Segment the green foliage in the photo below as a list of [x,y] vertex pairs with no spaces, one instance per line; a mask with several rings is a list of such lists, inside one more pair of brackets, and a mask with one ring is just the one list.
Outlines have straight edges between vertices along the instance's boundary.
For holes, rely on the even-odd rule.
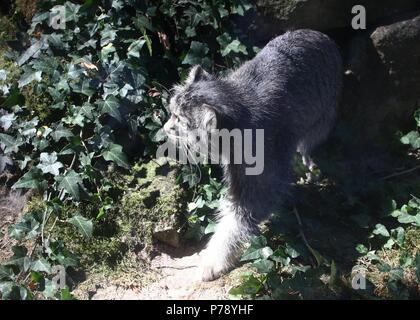
[[414,116],[416,123],[417,129],[412,131],[411,131],[402,137],[401,138],[401,142],[406,145],[408,145],[413,149],[419,149],[420,147],[420,135],[419,131],[420,125],[420,109],[415,112]]
[[[66,247],[74,247],[68,237],[64,243],[54,229],[72,226],[87,240],[95,236],[95,231],[121,200],[122,189],[116,181],[111,181],[107,175],[116,171],[131,170],[130,160],[119,138],[123,134],[140,144],[141,158],[147,160],[153,155],[158,144],[164,140],[161,128],[167,115],[166,107],[168,92],[165,88],[184,78],[192,64],[201,64],[213,72],[218,72],[221,66],[234,66],[250,52],[240,41],[240,35],[233,32],[232,16],[244,14],[250,7],[246,0],[181,2],[147,0],[143,1],[50,1],[38,2],[38,8],[33,6],[26,11],[30,16],[37,10],[26,33],[30,38],[30,46],[21,52],[11,51],[0,55],[0,145],[2,152],[0,159],[0,173],[7,169],[19,175],[20,179],[14,183],[13,189],[31,189],[43,199],[43,207],[29,210],[21,221],[9,228],[9,236],[32,248],[30,252],[19,252],[14,264],[10,262],[1,267],[0,296],[5,299],[12,298],[31,299],[39,294],[45,298],[69,299],[69,288],[59,289],[52,280],[51,270],[57,265],[71,266],[62,262],[68,253]],[[221,187],[215,180],[209,180],[209,184],[196,186],[196,194],[202,194],[207,207],[213,208],[217,193]],[[56,5],[64,5],[66,17],[64,29],[54,29],[50,22]],[[208,220],[198,213],[204,206],[194,197],[197,207],[191,210],[190,220]],[[122,132],[114,125],[115,121],[123,127]],[[88,205],[91,209],[82,211]]]
[[300,249],[293,247],[287,242],[276,246],[275,251],[267,244],[267,240],[265,236],[261,235],[252,237],[249,246],[241,257],[241,261],[249,263],[254,272],[244,274],[241,283],[230,290],[229,294],[232,299],[297,299],[310,298],[317,294],[323,290],[329,290],[329,282],[320,280],[322,276],[333,279],[335,262],[328,262],[323,258],[325,261],[320,265],[315,268],[311,267],[305,257],[308,254]]
[[[185,237],[196,240],[201,240],[203,236],[214,232],[216,221],[214,214],[214,210],[219,207],[220,201],[226,193],[226,190],[220,181],[219,176],[212,171],[212,167],[208,165],[200,167],[183,167],[177,181],[179,181],[187,184],[193,191],[192,201],[188,205],[188,215],[187,219],[189,228]],[[198,174],[195,170],[199,170]]]
[[[260,236],[251,239],[250,245],[241,257],[241,261],[253,271],[244,273],[239,284],[231,289],[229,294],[232,299],[299,299],[340,298],[375,299],[379,298],[406,299],[419,299],[420,269],[420,199],[414,195],[410,195],[407,201],[407,190],[419,192],[419,179],[415,175],[407,178],[408,182],[396,186],[394,180],[385,185],[379,180],[380,190],[389,205],[381,206],[377,197],[365,200],[363,192],[371,192],[371,186],[358,186],[351,179],[351,188],[332,192],[328,188],[328,179],[323,180],[318,188],[316,197],[309,200],[302,197],[301,202],[309,201],[310,213],[304,226],[300,225],[293,214],[283,213],[279,219],[282,229],[274,236],[265,232]],[[361,238],[370,242],[355,244],[355,249],[342,253],[348,261],[348,256],[357,255],[354,268],[350,271],[348,266],[336,262],[324,254],[333,243],[322,246],[320,242],[328,242],[329,230],[339,226],[336,221],[340,219],[340,212],[345,210],[344,215],[351,215],[345,221],[345,226],[354,241],[358,232],[367,231],[366,236]],[[420,147],[413,138],[418,131],[412,131],[401,139],[401,143],[410,145],[410,154],[418,159]],[[363,271],[366,281],[366,288],[359,290],[353,289],[352,284],[355,270]],[[311,247],[313,238],[308,241],[302,238],[303,227],[305,231],[318,230],[320,237],[316,245],[322,248],[318,251]],[[332,235],[334,242],[338,242],[338,250],[346,250],[349,238],[339,239],[338,232]],[[397,202],[389,199],[402,193],[403,205],[398,207]],[[415,112],[415,117],[418,129],[420,124],[419,112]],[[312,218],[314,207],[323,213]],[[331,219],[324,220],[328,209],[332,210]],[[374,220],[373,210],[379,211],[379,217]],[[340,254],[333,249],[329,253],[333,252],[339,259]],[[298,171],[302,175],[306,172],[297,166]],[[276,219],[273,219],[272,228],[276,229]],[[322,190],[326,190],[326,196],[324,200]],[[295,233],[302,235],[296,240]],[[305,183],[302,188],[309,189]],[[359,228],[351,229],[354,224]]]
[[367,267],[368,271],[368,279],[374,283],[378,289],[380,295],[390,298],[405,299],[418,296],[418,290],[417,286],[420,279],[418,275],[420,271],[418,262],[420,255],[420,232],[418,220],[419,208],[420,203],[419,199],[413,196],[411,200],[397,210],[395,200],[393,203],[393,209],[390,215],[398,221],[398,225],[389,230],[382,224],[377,224],[371,234],[370,238],[379,242],[377,250],[372,250],[361,244],[356,249],[363,255],[361,259]]

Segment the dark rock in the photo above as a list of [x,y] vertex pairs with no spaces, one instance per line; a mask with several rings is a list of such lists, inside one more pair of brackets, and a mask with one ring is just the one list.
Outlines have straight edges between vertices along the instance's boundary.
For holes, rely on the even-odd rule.
[[402,0],[398,1],[392,0],[385,0],[381,1],[373,0],[273,0],[256,0],[258,11],[264,15],[275,18],[275,24],[271,25],[273,29],[282,30],[293,28],[309,28],[324,31],[339,28],[347,28],[351,27],[351,22],[353,18],[352,9],[354,5],[362,5],[366,8],[367,18],[367,28],[372,28],[379,20],[416,9],[419,5],[418,0]]
[[380,27],[372,32],[359,33],[343,48],[346,72],[341,110],[341,118],[346,120],[358,132],[365,142],[386,142],[389,137],[412,120],[413,113],[420,105],[420,16],[415,18]]
[[185,198],[186,194],[182,187],[176,182],[179,166],[172,162],[168,162],[162,158],[158,160],[136,165],[133,168],[134,176],[129,178],[134,184],[133,188],[128,189],[121,202],[121,208],[123,213],[122,224],[127,225],[123,228],[136,230],[138,239],[147,247],[147,251],[152,249],[152,239],[154,239],[177,248],[181,243],[185,215]]
[[400,100],[413,105],[418,104],[420,93],[420,15],[413,19],[404,21],[385,26],[379,27],[372,33],[370,37],[377,52],[388,73],[390,79],[393,85],[397,90]]

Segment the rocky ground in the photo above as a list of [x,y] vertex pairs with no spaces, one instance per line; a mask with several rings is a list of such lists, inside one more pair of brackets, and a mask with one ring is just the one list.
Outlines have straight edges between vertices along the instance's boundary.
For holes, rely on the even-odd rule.
[[236,269],[231,273],[215,281],[203,283],[199,281],[199,270],[198,265],[200,260],[200,256],[197,247],[186,247],[166,253],[162,252],[151,261],[151,270],[149,271],[153,276],[153,280],[148,284],[141,288],[135,289],[128,289],[120,286],[112,285],[97,289],[92,295],[92,299],[96,300],[111,299],[170,299],[192,300],[203,299],[214,299],[216,300],[228,298],[228,292],[237,281],[240,273],[243,269]]
[[[130,232],[136,226],[143,245],[146,245],[142,251],[133,250],[125,253],[125,261],[129,261],[129,266],[111,266],[107,265],[105,269],[100,267],[101,261],[80,278],[75,277],[74,282],[75,289],[73,293],[79,299],[111,300],[128,299],[228,299],[228,290],[237,283],[241,272],[244,268],[239,268],[216,281],[205,283],[199,282],[199,270],[200,254],[205,242],[192,244],[185,241],[181,243],[178,232],[179,224],[178,217],[167,218],[175,213],[180,214],[179,210],[172,211],[164,210],[168,204],[175,208],[173,196],[183,197],[174,183],[174,177],[171,170],[163,170],[156,175],[156,169],[161,168],[157,163],[153,162],[145,166],[140,166],[138,173],[147,168],[147,173],[138,174],[138,186],[127,189],[127,195],[123,200],[122,224],[126,226],[130,221]],[[16,243],[7,236],[7,227],[19,220],[28,205],[29,196],[8,192],[4,189],[0,189],[0,231],[3,236],[0,245],[0,262],[6,261],[12,254],[11,247]],[[107,250],[104,243],[78,243],[73,240],[74,249],[95,254],[99,250]],[[126,234],[116,236],[117,240],[111,239],[108,243],[125,241],[131,243],[140,239],[120,239],[126,237]],[[151,196],[159,189],[159,193],[152,205],[149,201]],[[147,229],[149,228],[154,239],[152,246]],[[59,229],[58,233],[66,234],[68,230]],[[152,211],[156,207],[160,208],[159,213]],[[144,205],[146,201],[149,208]]]
[[6,188],[0,188],[0,234],[5,236],[0,237],[0,262],[6,261],[11,255],[10,247],[14,244],[14,240],[9,238],[7,235],[7,226],[11,224],[16,222],[19,218],[24,209],[27,200],[27,196],[19,193],[13,193],[7,192]]

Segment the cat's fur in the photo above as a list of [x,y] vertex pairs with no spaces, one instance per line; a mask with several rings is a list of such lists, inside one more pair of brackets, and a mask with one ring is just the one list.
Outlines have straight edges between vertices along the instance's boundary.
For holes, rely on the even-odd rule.
[[342,61],[336,45],[324,34],[310,30],[296,30],[284,34],[272,40],[252,59],[223,78],[219,78],[208,73],[198,66],[192,69],[188,78],[183,85],[175,87],[175,92],[170,102],[171,118],[165,125],[165,131],[172,137],[176,131],[200,128],[208,131],[214,128],[264,129],[264,144],[265,160],[263,173],[259,175],[245,175],[243,165],[231,164],[224,166],[224,176],[229,192],[219,210],[219,220],[216,230],[204,252],[202,270],[202,280],[213,280],[233,265],[242,245],[257,228],[257,224],[266,218],[285,192],[289,182],[292,156],[297,149],[307,164],[311,166],[310,152],[319,144],[325,140],[333,125],[342,85]]

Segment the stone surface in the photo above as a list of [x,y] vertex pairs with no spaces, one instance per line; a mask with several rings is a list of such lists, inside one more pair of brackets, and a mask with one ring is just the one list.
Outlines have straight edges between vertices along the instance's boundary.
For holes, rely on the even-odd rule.
[[272,16],[276,23],[271,27],[280,29],[297,28],[309,28],[319,30],[327,30],[350,27],[353,16],[351,11],[354,5],[362,5],[366,8],[367,16],[367,28],[372,27],[382,19],[401,13],[415,9],[419,2],[415,0],[399,0],[401,1],[387,0],[380,1],[374,0],[279,0],[255,0],[260,12],[267,16]]
[[185,200],[184,202],[185,193],[181,186],[176,183],[176,179],[178,167],[173,163],[166,163],[162,159],[160,162],[154,161],[135,166],[133,170],[135,172],[132,183],[134,188],[129,189],[122,199],[122,209],[124,217],[123,221],[130,221],[130,226],[139,236],[146,246],[150,247],[152,238],[160,241],[175,247],[180,246],[182,229],[184,218]]
[[167,252],[163,252],[152,259],[151,264],[152,281],[138,289],[126,288],[110,284],[105,285],[93,291],[92,300],[142,300],[146,299],[153,300],[224,300],[229,298],[228,291],[240,282],[240,276],[244,273],[250,271],[249,265],[244,265],[235,269],[228,274],[214,281],[203,283],[199,281],[199,265],[201,257],[198,251],[202,248],[190,247],[175,249],[171,249]]
[[385,66],[393,85],[397,88],[401,99],[412,100],[412,104],[418,103],[420,92],[420,15],[412,19],[377,28],[371,35],[371,39],[381,60]]
[[[420,0],[403,0],[399,1],[389,0],[380,1],[372,0],[254,0],[257,10],[250,10],[246,16],[237,20],[238,28],[244,35],[241,40],[250,46],[264,47],[268,41],[290,29],[307,28],[323,31],[335,40],[341,51],[346,72],[345,76],[342,101],[339,114],[339,124],[342,135],[352,137],[351,142],[359,141],[359,143],[383,145],[388,143],[397,130],[408,130],[413,123],[413,111],[420,106],[419,100],[420,94],[420,30],[419,21],[420,9]],[[354,30],[351,26],[353,15],[351,10],[354,5],[364,5],[367,13],[367,30]]]
[[361,33],[354,36],[343,48],[346,73],[345,77],[344,92],[341,107],[341,116],[348,121],[351,125],[368,142],[371,138],[373,143],[377,141],[386,143],[390,136],[411,122],[413,117],[413,113],[420,105],[420,16],[414,18],[379,27],[372,32]]

